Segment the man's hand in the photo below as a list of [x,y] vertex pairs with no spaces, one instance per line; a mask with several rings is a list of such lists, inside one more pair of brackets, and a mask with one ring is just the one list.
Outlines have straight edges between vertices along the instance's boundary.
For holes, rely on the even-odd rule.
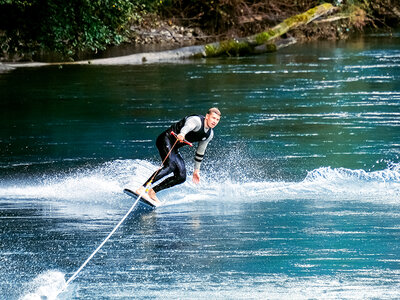
[[200,171],[199,169],[195,169],[193,173],[193,181],[196,185],[197,184],[200,182]]
[[177,138],[181,143],[183,141],[185,136],[182,134],[178,134],[177,137]]

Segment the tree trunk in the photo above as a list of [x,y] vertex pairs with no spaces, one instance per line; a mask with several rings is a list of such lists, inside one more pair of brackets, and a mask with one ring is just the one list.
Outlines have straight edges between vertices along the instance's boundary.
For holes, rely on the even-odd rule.
[[269,30],[252,36],[238,39],[233,39],[209,44],[205,46],[205,51],[203,54],[204,57],[213,57],[226,55],[229,56],[238,56],[258,53],[273,52],[287,44],[283,41],[276,42],[277,39],[289,31],[299,26],[307,24],[316,19],[322,16],[330,13],[336,9],[332,4],[326,3],[309,10],[301,14],[296,15],[285,20],[281,23]]

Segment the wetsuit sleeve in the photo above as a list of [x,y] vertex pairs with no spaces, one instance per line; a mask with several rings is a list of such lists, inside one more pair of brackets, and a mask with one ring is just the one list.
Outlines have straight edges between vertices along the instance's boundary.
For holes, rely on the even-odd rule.
[[190,116],[192,117],[188,117],[185,123],[180,132],[181,134],[185,135],[189,132],[192,131],[196,131],[200,130],[202,126],[200,117],[196,116]]
[[202,161],[204,157],[205,151],[209,142],[213,137],[213,132],[211,132],[210,136],[205,140],[199,142],[197,150],[195,156],[195,162],[194,169],[200,169],[200,166]]

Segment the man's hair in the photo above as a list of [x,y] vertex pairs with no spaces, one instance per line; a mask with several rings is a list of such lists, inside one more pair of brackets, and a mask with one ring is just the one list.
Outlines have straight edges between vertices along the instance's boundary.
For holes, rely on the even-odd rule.
[[208,110],[208,114],[214,113],[220,116],[221,116],[221,113],[219,109],[215,107],[213,107]]

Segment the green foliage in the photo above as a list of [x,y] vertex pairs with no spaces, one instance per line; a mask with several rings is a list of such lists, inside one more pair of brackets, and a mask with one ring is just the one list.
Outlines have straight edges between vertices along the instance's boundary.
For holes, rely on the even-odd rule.
[[77,56],[81,51],[96,51],[105,49],[107,45],[120,44],[126,35],[125,25],[129,22],[135,10],[140,9],[140,3],[127,0],[72,0],[68,1],[58,0],[34,0],[30,1],[16,0],[0,0],[0,41],[3,52],[11,52],[26,51],[26,47],[36,44],[39,48],[59,53],[66,57],[72,58]]
[[165,0],[131,0],[132,4],[135,6],[135,10],[138,11],[152,12],[156,12],[158,9],[164,5],[165,5]]
[[123,26],[128,19],[131,11],[131,3],[123,0],[105,0],[100,1],[80,0],[72,2],[66,1],[49,1],[48,5],[41,10],[39,14],[44,14],[48,20],[41,25],[41,33],[38,39],[41,44],[60,53],[70,56],[75,55],[77,51],[88,49],[94,51],[105,49],[106,45],[113,44],[118,44],[122,40]]
[[16,5],[20,7],[30,6],[31,4],[32,3],[27,1],[21,0],[0,0],[0,5],[9,4]]

